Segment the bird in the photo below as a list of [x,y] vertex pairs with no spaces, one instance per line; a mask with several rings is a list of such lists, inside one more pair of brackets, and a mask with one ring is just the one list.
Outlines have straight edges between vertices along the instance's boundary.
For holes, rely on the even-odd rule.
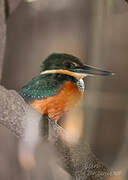
[[82,61],[78,58],[69,54],[55,53],[54,53],[50,55],[42,62],[40,73],[40,74],[35,77],[22,88],[19,93],[28,104],[43,115],[47,115],[50,119],[56,123],[59,123],[59,120],[63,119],[66,113],[70,111],[82,98],[84,94],[85,85],[83,79],[87,76],[105,76],[112,75],[112,72],[95,68],[82,63]]
[[[20,89],[19,93],[23,98],[30,106],[41,114],[45,123],[44,128],[47,129],[43,135],[48,136],[48,124],[49,121],[54,128],[55,131],[59,127],[63,128],[61,130],[65,128],[66,115],[80,102],[84,95],[85,87],[84,78],[87,76],[106,76],[113,75],[113,73],[109,71],[93,67],[83,63],[80,59],[72,55],[63,53],[52,53],[43,61],[40,67],[40,74],[35,77],[31,80],[23,87]],[[75,145],[70,148],[66,145],[59,139],[56,144],[57,149],[63,154],[64,158],[64,162],[66,165],[66,170],[76,179],[84,180],[88,178],[88,176],[92,178],[94,176],[94,180],[100,180],[110,172],[94,155],[88,148],[87,144],[82,143]],[[97,172],[101,172],[101,175],[97,173]],[[90,175],[91,172],[93,175]],[[86,155],[84,154],[86,151]]]

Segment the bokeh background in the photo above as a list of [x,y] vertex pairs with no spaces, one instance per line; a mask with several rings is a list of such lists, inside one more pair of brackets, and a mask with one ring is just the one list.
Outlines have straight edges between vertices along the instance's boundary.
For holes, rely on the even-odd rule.
[[[102,160],[106,166],[122,171],[124,176],[120,179],[127,179],[128,171],[128,92],[128,9],[128,5],[125,0],[81,0],[77,1],[71,0],[41,0],[33,1],[21,1],[20,5],[19,5],[7,20],[7,36],[5,56],[2,78],[2,83],[6,88],[11,89],[20,90],[21,87],[39,73],[41,62],[52,52],[68,53],[78,57],[85,63],[115,72],[115,76],[107,77],[88,77],[85,79],[86,89],[84,100],[84,131],[85,141],[87,141],[98,158]],[[0,129],[0,179],[27,179],[27,175],[25,173],[20,167],[17,160],[17,139],[6,129],[2,127]]]

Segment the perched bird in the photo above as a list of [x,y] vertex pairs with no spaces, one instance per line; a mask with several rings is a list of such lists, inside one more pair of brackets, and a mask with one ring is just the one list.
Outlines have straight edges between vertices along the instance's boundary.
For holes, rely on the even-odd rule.
[[83,78],[90,75],[96,75],[107,76],[112,74],[113,73],[103,70],[97,69],[93,67],[83,64],[78,58],[68,54],[63,54],[55,53],[48,56],[48,58],[44,60],[41,66],[41,71],[39,75],[35,77],[26,85],[20,90],[20,94],[24,99],[27,103],[43,115],[47,115],[50,119],[57,123],[64,117],[66,113],[72,109],[81,99],[83,95],[84,91],[84,83]]
[[[105,76],[112,75],[112,73],[108,71],[95,68],[82,63],[79,58],[73,56],[68,54],[54,53],[50,55],[42,62],[40,74],[35,77],[26,85],[21,89],[19,93],[30,106],[42,114],[43,118],[43,122],[45,120],[46,124],[45,128],[47,128],[47,123],[49,119],[52,125],[53,125],[55,132],[58,127],[62,127],[61,130],[65,128],[65,119],[66,114],[74,108],[79,102],[81,100],[84,93],[84,83],[83,78],[87,76]],[[57,150],[60,151],[63,156],[65,165],[66,164],[65,168],[75,179],[84,180],[88,179],[88,177],[92,179],[98,180],[102,179],[109,174],[109,170],[101,163],[89,149],[88,145],[85,143],[81,143],[70,147],[65,144],[59,139],[56,143]]]

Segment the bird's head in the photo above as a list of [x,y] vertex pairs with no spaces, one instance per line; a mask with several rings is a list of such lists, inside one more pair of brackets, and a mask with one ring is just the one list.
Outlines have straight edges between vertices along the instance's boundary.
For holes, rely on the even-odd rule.
[[54,53],[50,55],[49,55],[47,59],[44,60],[41,66],[41,74],[53,73],[57,73],[66,74],[76,77],[78,79],[84,78],[86,76],[98,76],[96,75],[105,76],[106,76],[114,74],[108,71],[95,68],[82,63],[79,58],[76,57],[68,54]]

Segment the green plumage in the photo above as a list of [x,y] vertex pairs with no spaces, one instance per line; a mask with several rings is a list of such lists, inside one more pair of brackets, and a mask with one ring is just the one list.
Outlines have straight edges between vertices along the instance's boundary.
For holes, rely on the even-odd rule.
[[54,53],[50,55],[42,62],[41,69],[40,71],[43,72],[41,71],[52,70],[57,70],[59,69],[66,70],[80,74],[90,75],[107,76],[114,74],[108,71],[95,68],[82,63],[79,58],[76,57],[68,54]]
[[[79,58],[76,57],[68,54],[54,53],[52,54],[51,54],[44,60],[46,61],[43,61],[41,66],[40,69],[41,72],[47,70],[53,70],[57,69],[70,70],[71,68],[74,69],[75,67],[76,66],[72,63],[75,63],[79,65],[77,66],[83,66],[83,65],[79,59]],[[70,65],[72,66],[67,67],[66,63],[69,62],[70,62]]]
[[[39,100],[46,97],[53,96],[58,93],[60,89],[65,81],[70,81],[77,84],[78,88],[83,91],[84,89],[84,85],[78,80],[74,77],[66,74],[61,74],[57,73],[55,74],[50,73],[46,74],[41,74],[32,79],[31,81],[20,90],[20,94],[28,104],[30,102],[33,100]],[[86,76],[87,75],[102,75],[107,76],[105,75],[109,75],[113,74],[107,71],[97,69],[83,64],[77,57],[68,54],[64,54],[54,53],[50,55],[42,62],[41,68],[41,72],[43,72],[49,70],[65,70],[81,75],[81,74]]]
[[[48,73],[50,74],[45,74],[39,75],[34,78],[26,85],[20,90],[20,94],[24,99],[27,103],[29,103],[34,100],[39,100],[44,98],[47,97],[53,96],[58,93],[60,89],[65,81],[72,81],[73,83],[77,83],[78,81],[78,80],[71,76],[65,74],[61,74],[55,73],[57,74],[52,74]],[[54,53],[52,54],[42,62],[41,68],[41,72],[48,70],[62,69],[63,70],[70,70],[72,67],[74,70],[75,66],[73,63],[73,62],[78,64],[79,66],[82,65],[82,64],[78,58],[71,55],[65,54],[60,54]],[[80,86],[78,82],[78,87]]]
[[71,76],[64,74],[45,74],[43,75],[39,75],[34,78],[26,85],[21,89],[19,93],[24,99],[27,103],[28,103],[34,100],[38,100],[42,99],[46,97],[53,96],[58,93],[60,89],[65,81],[70,81],[77,84],[78,80]]

